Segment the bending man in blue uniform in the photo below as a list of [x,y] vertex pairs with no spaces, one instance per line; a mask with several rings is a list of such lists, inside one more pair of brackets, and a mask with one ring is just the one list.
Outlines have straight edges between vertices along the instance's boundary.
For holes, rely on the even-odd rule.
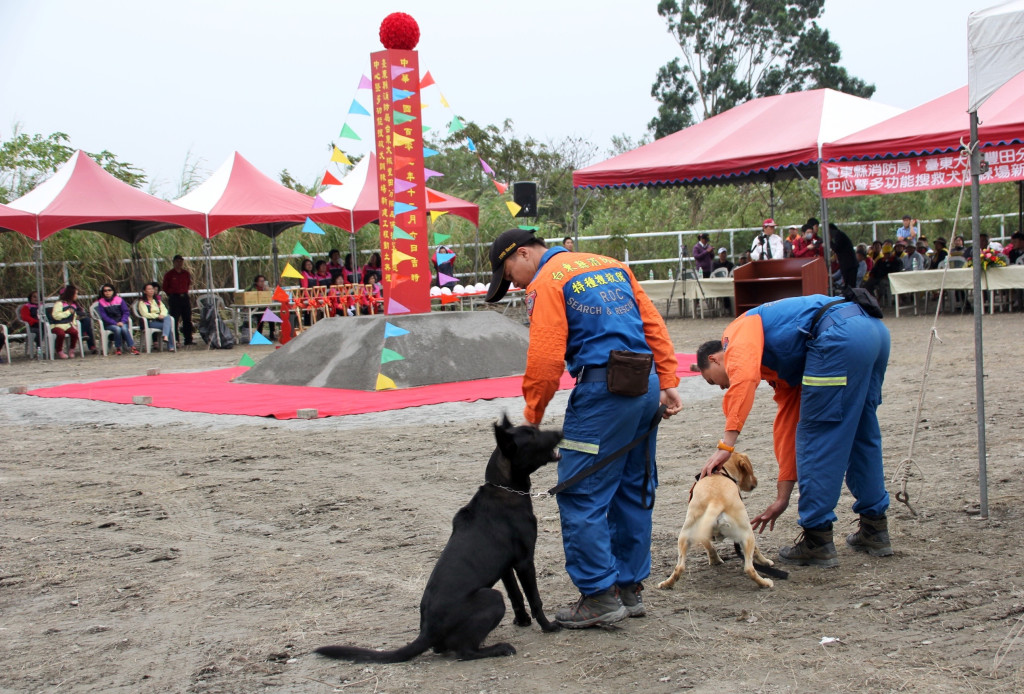
[[881,436],[877,414],[890,348],[890,334],[882,322],[865,311],[882,316],[877,306],[861,291],[861,304],[819,295],[786,299],[761,305],[745,313],[727,326],[722,339],[703,343],[697,353],[698,366],[706,381],[727,391],[723,399],[727,430],[702,470],[702,476],[714,472],[728,459],[752,405],[756,388],[763,379],[774,388],[778,411],[774,425],[774,447],[780,470],[775,501],[751,522],[755,530],[774,529],[775,520],[786,510],[794,484],[799,483],[798,521],[804,532],[794,546],[781,549],[780,558],[787,563],[830,567],[839,565],[831,531],[844,479],[856,500],[852,509],[860,515],[860,529],[847,537],[847,545],[876,557],[892,555],[885,514],[889,504],[883,470]]

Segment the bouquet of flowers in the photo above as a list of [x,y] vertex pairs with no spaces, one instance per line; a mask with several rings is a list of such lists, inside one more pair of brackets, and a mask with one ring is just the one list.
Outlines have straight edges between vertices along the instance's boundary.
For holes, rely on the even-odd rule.
[[[982,269],[985,270],[992,266],[999,267],[1006,266],[1007,264],[1006,258],[999,253],[989,248],[984,248],[980,254],[980,259],[982,263]],[[973,262],[968,262],[966,266],[971,266]]]

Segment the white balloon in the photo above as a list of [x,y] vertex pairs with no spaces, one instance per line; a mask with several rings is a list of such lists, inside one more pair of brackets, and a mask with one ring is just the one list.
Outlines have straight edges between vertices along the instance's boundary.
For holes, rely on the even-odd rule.
[[459,284],[458,284],[454,286],[453,290],[452,290],[454,294],[462,294],[466,293],[466,289],[463,285]]
[[451,295],[452,293],[451,289],[447,287],[442,287],[441,290],[441,294],[446,295]]
[[432,286],[430,289],[430,296],[434,297],[436,296],[440,296],[442,293],[441,288],[436,286]]

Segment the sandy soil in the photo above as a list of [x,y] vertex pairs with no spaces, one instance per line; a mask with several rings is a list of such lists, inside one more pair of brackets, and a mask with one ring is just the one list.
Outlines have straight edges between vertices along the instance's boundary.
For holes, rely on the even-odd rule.
[[[874,560],[841,546],[838,570],[796,569],[772,590],[759,589],[741,573],[735,558],[713,568],[693,550],[686,575],[671,592],[652,587],[670,571],[691,480],[721,432],[720,392],[692,378],[683,387],[688,408],[661,429],[652,577],[645,595],[650,615],[613,629],[551,634],[511,625],[509,614],[490,638],[515,644],[516,657],[466,663],[428,653],[410,663],[375,667],[329,661],[309,652],[330,642],[394,648],[414,638],[421,590],[450,529],[450,517],[474,494],[493,443],[490,424],[503,411],[522,412],[519,398],[305,422],[210,416],[83,401],[0,395],[0,514],[0,692],[395,692],[670,692],[1023,691],[1024,682],[1024,582],[1020,544],[1024,534],[1024,420],[1015,363],[1019,357],[1022,315],[986,316],[986,401],[990,519],[979,519],[972,317],[942,317],[915,456],[918,472],[908,485],[918,517],[894,501],[890,524],[896,556]],[[881,411],[889,472],[908,454],[931,317],[888,318],[894,347]],[[47,384],[144,373],[146,368],[197,370],[234,365],[242,354],[236,350],[82,360],[41,365],[20,360],[0,368],[0,386]],[[537,552],[541,592],[550,613],[576,596],[564,572],[556,504],[543,497],[534,502],[541,529]],[[762,391],[741,441],[763,483],[747,500],[753,516],[774,496],[770,393]],[[680,352],[719,335],[726,320],[672,320],[669,326]],[[759,541],[770,557],[798,534],[792,509]],[[855,519],[844,494],[836,536],[851,531]],[[560,394],[546,419],[558,426],[565,397]],[[537,488],[550,486],[553,468],[537,473]]]

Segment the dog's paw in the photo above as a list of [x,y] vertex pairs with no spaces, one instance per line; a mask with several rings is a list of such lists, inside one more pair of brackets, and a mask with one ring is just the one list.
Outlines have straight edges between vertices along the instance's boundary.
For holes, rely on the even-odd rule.
[[657,588],[664,590],[669,590],[673,588],[674,582],[667,579],[657,584]]
[[500,656],[511,656],[516,654],[516,650],[510,643],[498,643],[493,648],[495,655]]
[[549,622],[541,625],[542,631],[549,633],[560,631],[562,629],[562,625],[557,622]]
[[531,625],[532,621],[530,617],[526,614],[521,615],[517,615],[514,617],[513,624],[520,627],[527,627]]
[[774,584],[772,580],[768,578],[764,578],[763,580],[764,582],[760,584],[762,588],[773,588]]

